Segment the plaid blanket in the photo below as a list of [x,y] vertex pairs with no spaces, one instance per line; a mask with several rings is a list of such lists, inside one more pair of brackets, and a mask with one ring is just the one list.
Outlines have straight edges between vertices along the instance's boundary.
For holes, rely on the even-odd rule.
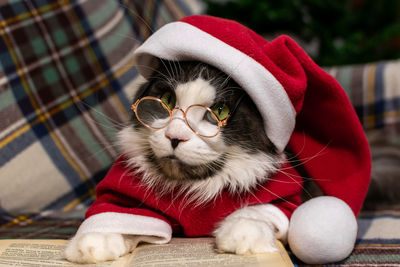
[[[348,258],[341,262],[334,264],[328,264],[323,266],[400,266],[400,231],[394,229],[400,229],[400,211],[390,210],[383,211],[369,212],[365,211],[358,217],[359,232],[354,251]],[[40,214],[34,214],[8,218],[0,217],[0,220],[9,221],[0,227],[0,239],[20,238],[41,239],[67,239],[73,236],[81,223],[82,217],[82,210],[72,210],[68,212],[44,212]],[[300,266],[304,266],[301,262],[295,259],[292,254],[294,263]]]
[[133,66],[132,54],[136,47],[156,29],[167,22],[178,19],[196,8],[195,1],[111,1],[103,0],[55,1],[23,0],[0,4],[0,195],[0,213],[15,214],[45,210],[68,210],[81,203],[85,205],[93,201],[95,187],[118,155],[118,149],[115,145],[115,133],[130,117],[129,110],[132,84],[138,74]]
[[368,64],[327,68],[326,70],[339,81],[346,91],[356,111],[365,130],[368,131],[378,129],[388,134],[392,137],[397,139],[397,144],[400,134],[400,60],[395,60]]

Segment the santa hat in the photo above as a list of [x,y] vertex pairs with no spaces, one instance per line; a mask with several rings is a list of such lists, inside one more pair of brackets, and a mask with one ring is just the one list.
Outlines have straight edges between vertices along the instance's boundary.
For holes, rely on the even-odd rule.
[[369,184],[371,165],[369,147],[358,119],[343,89],[336,80],[316,65],[304,51],[289,36],[281,36],[270,42],[267,41],[248,28],[234,21],[208,16],[200,16],[196,15],[165,25],[146,40],[135,52],[136,65],[140,73],[147,79],[159,63],[158,58],[169,60],[196,60],[212,65],[232,77],[250,96],[263,117],[266,134],[279,151],[283,151],[288,144],[297,157],[308,174],[312,177],[326,195],[334,196],[343,200],[349,205],[356,215],[360,210]]

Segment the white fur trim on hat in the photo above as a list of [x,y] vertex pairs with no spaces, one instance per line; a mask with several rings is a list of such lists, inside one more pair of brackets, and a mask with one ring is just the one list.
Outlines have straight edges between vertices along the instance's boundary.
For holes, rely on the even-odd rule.
[[219,69],[233,78],[249,95],[256,105],[262,116],[265,123],[265,131],[267,135],[279,151],[283,151],[287,144],[295,127],[295,122],[296,112],[284,88],[279,82],[268,70],[255,60],[244,53],[196,27],[184,22],[174,22],[164,26],[147,39],[135,52],[136,67],[145,78],[148,78],[157,66],[158,62],[156,58],[160,58],[168,60],[197,60],[211,65]]

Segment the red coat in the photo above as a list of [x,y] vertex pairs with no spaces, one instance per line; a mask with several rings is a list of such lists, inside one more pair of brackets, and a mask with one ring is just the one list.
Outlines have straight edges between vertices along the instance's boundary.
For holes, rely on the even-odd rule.
[[[285,174],[279,172],[261,186],[257,187],[253,192],[239,195],[234,195],[224,190],[215,200],[199,206],[193,204],[187,205],[183,196],[179,197],[174,200],[172,194],[166,195],[159,197],[153,188],[146,188],[142,183],[139,175],[134,175],[132,171],[127,170],[121,157],[115,163],[105,178],[98,186],[96,191],[97,199],[88,210],[86,214],[86,218],[92,217],[93,215],[112,212],[125,214],[146,216],[162,220],[170,225],[174,234],[180,235],[182,234],[189,237],[204,236],[210,235],[215,228],[217,223],[234,211],[244,206],[266,203],[274,204],[277,207],[289,218],[294,210],[300,203],[300,199],[302,187],[302,180],[293,168],[288,168],[288,163],[283,166],[285,169]],[[96,216],[99,218],[105,218],[107,217]],[[123,224],[119,218],[118,222]]]

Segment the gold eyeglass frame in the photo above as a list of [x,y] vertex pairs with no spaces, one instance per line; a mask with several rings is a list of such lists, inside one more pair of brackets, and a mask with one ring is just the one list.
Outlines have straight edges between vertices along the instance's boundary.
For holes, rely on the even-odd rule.
[[[168,126],[172,121],[173,114],[175,110],[178,110],[182,112],[184,117],[184,120],[187,126],[197,135],[201,137],[208,138],[212,138],[218,135],[221,130],[221,128],[227,125],[227,122],[230,117],[231,114],[228,114],[227,118],[223,119],[225,120],[220,120],[213,110],[209,107],[199,104],[194,104],[187,107],[185,111],[182,109],[178,107],[176,107],[171,110],[161,99],[154,97],[150,96],[146,96],[146,97],[139,98],[134,104],[132,104],[131,108],[135,114],[136,118],[145,126],[148,128],[155,130],[159,130],[164,128]],[[158,128],[148,125],[142,121],[137,113],[137,106],[144,100],[154,100],[160,103],[169,113],[169,117],[170,117],[169,121],[165,126]],[[195,106],[204,108],[213,114],[218,124],[218,130],[216,134],[212,136],[206,136],[201,134],[192,128],[189,123],[187,119],[186,113],[190,108],[197,107]]]

